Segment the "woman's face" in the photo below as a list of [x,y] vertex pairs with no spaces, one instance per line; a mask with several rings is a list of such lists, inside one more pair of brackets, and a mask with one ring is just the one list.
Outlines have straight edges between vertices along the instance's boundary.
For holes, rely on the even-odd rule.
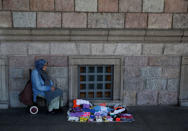
[[47,69],[47,65],[46,63],[43,67],[43,70],[46,71]]

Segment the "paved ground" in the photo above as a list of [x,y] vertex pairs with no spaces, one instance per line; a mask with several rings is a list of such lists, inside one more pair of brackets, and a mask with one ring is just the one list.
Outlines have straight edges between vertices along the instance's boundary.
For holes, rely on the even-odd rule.
[[76,123],[68,122],[66,117],[66,112],[60,113],[55,115],[47,114],[45,110],[43,110],[37,115],[31,115],[26,112],[25,109],[18,109],[0,110],[0,131],[67,131],[104,131],[105,130],[110,131],[188,131],[188,107],[163,106],[149,106],[147,107],[129,107],[129,113],[132,113],[136,121],[132,123]]

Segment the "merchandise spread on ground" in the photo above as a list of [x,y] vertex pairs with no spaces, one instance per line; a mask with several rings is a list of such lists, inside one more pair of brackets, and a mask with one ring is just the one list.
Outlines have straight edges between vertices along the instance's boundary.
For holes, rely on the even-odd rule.
[[120,105],[108,106],[107,107],[105,103],[98,104],[100,105],[93,106],[89,101],[80,99],[77,99],[73,100],[73,107],[69,109],[67,113],[68,115],[68,121],[77,122],[133,122],[134,120],[132,114],[127,113],[127,108],[124,106]]

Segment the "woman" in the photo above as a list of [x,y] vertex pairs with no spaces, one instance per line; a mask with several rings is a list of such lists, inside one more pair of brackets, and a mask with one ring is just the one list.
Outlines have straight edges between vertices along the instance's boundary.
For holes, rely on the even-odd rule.
[[54,87],[54,85],[52,81],[49,77],[46,71],[47,69],[47,63],[44,59],[40,59],[35,62],[35,69],[32,70],[31,79],[32,83],[33,97],[33,101],[36,102],[36,97],[39,96],[43,97],[47,100],[48,106],[48,111],[50,112],[54,112],[55,109],[60,109],[61,98],[62,94],[62,90],[58,88]]

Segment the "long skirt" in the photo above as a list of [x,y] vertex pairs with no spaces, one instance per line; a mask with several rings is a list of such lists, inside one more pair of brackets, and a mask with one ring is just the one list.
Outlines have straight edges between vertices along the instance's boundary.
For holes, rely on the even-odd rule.
[[58,88],[55,88],[57,89],[53,91],[49,91],[45,92],[45,97],[47,101],[48,105],[48,111],[52,111],[54,109],[59,109],[61,105],[62,90]]

